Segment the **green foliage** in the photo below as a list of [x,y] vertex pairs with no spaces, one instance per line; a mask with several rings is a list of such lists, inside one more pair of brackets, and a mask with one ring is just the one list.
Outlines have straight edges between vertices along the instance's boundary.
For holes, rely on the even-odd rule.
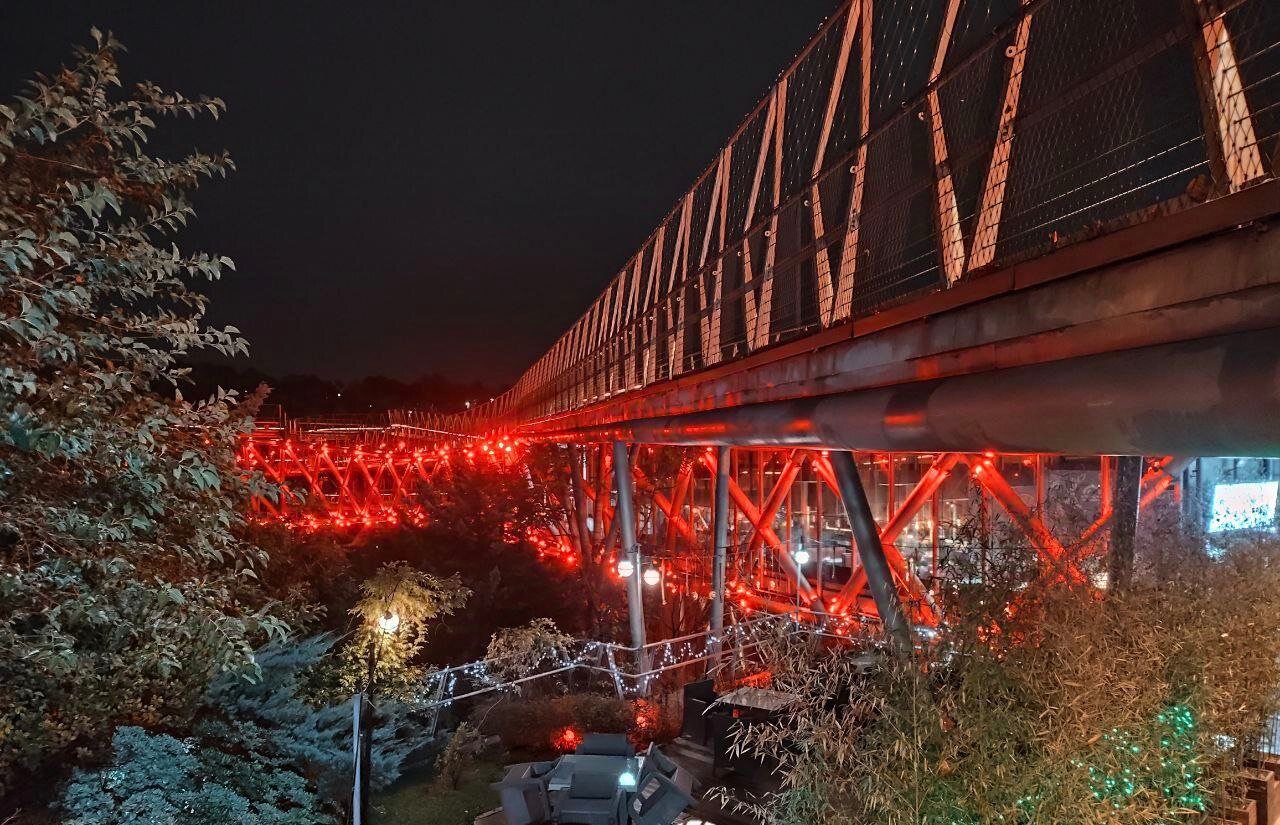
[[[295,642],[273,644],[257,653],[260,677],[253,682],[229,673],[216,678],[207,692],[205,709],[194,729],[197,735],[210,740],[237,745],[309,778],[318,788],[323,800],[343,805],[352,785],[352,699],[322,706],[306,702],[310,672],[322,663],[334,645],[331,637],[319,636]],[[405,757],[427,741],[425,727],[410,720],[405,706],[386,700],[379,702],[372,752],[372,785],[376,791],[394,782],[400,775]]]
[[300,775],[250,755],[241,755],[204,745],[194,740],[180,740],[164,734],[153,734],[136,727],[121,727],[114,735],[110,763],[97,770],[76,770],[62,798],[67,825],[131,825],[136,822],[185,823],[192,825],[224,825],[231,822],[250,822],[265,825],[315,825],[333,821],[321,809],[319,802]]
[[1212,561],[1196,543],[1158,548],[1170,573],[1158,579],[1150,570],[1122,591],[1100,592],[1051,577],[1025,578],[1020,563],[1005,577],[998,556],[989,558],[983,583],[958,585],[943,596],[947,611],[939,642],[908,661],[880,658],[868,669],[867,658],[780,646],[774,686],[801,696],[779,728],[752,727],[739,746],[780,760],[784,788],[759,810],[763,820],[777,825],[927,822],[1062,825],[1200,821],[1206,809],[1240,798],[1233,781],[1276,708],[1280,676],[1280,546],[1273,537],[1257,537]]
[[224,104],[216,98],[187,98],[149,83],[123,88],[117,66],[121,44],[95,31],[93,48],[76,50],[74,64],[31,82],[10,106],[0,106],[0,793],[18,768],[33,769],[75,745],[92,745],[120,723],[167,725],[184,721],[213,673],[253,668],[253,648],[284,631],[281,609],[265,598],[255,576],[263,553],[237,535],[246,488],[234,464],[234,449],[259,398],[241,406],[226,392],[196,405],[156,388],[177,386],[185,375],[177,359],[202,348],[230,355],[247,351],[237,329],[205,326],[206,298],[199,288],[233,267],[227,257],[180,251],[171,238],[194,215],[188,197],[203,179],[224,176],[233,165],[227,156],[197,153],[174,161],[146,153],[146,142],[162,117],[220,115]]
[[521,627],[500,629],[493,634],[484,658],[486,672],[491,681],[499,683],[521,678],[546,668],[554,667],[572,656],[574,638],[560,631],[550,618],[538,618]]
[[634,728],[637,712],[632,704],[615,696],[589,693],[579,693],[559,697],[513,700],[504,698],[485,712],[479,726],[484,733],[499,735],[506,747],[540,752],[549,750],[556,735],[569,726],[581,733],[628,733]]
[[456,790],[468,766],[476,760],[477,753],[483,742],[483,737],[478,730],[466,722],[462,722],[451,736],[448,743],[436,761],[436,772],[435,785],[440,789]]
[[[352,639],[344,649],[336,678],[338,690],[345,696],[368,689],[371,675],[378,695],[412,702],[419,696],[422,679],[426,674],[414,661],[424,648],[431,621],[451,614],[462,606],[470,594],[457,575],[443,578],[417,570],[403,562],[393,562],[385,565],[361,584],[361,597],[350,610],[355,622]],[[386,620],[394,621],[394,626],[384,625]]]

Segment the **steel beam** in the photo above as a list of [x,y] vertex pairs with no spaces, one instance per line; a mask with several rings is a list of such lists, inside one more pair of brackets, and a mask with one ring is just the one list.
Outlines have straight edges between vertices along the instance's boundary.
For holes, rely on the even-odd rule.
[[1280,451],[1280,349],[1276,347],[1274,328],[878,388],[548,432],[543,437],[564,441],[630,440],[640,443],[680,445],[789,446],[873,451],[1101,454],[1273,455]]
[[900,655],[909,655],[912,647],[910,630],[875,521],[852,453],[845,451],[833,452],[830,457],[862,567],[867,573],[868,585],[874,600],[890,646]]

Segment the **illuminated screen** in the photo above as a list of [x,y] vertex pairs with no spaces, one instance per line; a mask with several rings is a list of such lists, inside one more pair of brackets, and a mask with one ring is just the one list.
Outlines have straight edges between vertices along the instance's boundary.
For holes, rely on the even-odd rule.
[[1273,527],[1275,522],[1277,493],[1280,481],[1263,481],[1259,482],[1218,483],[1214,490],[1212,514],[1207,532],[1216,532],[1245,529],[1265,529]]

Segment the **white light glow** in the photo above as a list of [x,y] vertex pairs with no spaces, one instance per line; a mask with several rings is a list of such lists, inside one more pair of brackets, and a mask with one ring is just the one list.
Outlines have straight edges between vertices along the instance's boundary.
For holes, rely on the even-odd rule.
[[646,585],[651,586],[657,586],[661,580],[661,572],[655,568],[647,568],[643,574],[643,580]]
[[400,625],[400,618],[397,614],[389,612],[378,618],[378,626],[380,631],[388,635],[393,634],[397,631]]
[[623,578],[629,578],[635,571],[634,565],[629,559],[624,559],[618,562],[617,569],[618,575]]
[[1207,529],[1209,533],[1246,529],[1265,529],[1275,526],[1277,492],[1280,481],[1262,481],[1260,482],[1218,483],[1214,489],[1212,516]]
[[797,565],[803,565],[808,563],[811,557],[808,551],[803,549],[800,549],[795,552],[793,557]]
[[634,789],[637,781],[635,776],[631,771],[627,771],[620,774],[618,782],[619,786],[623,788]]

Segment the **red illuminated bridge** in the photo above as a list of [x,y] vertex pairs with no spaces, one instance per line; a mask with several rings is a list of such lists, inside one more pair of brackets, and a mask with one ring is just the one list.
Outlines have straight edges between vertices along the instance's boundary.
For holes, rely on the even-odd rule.
[[[629,562],[632,645],[645,641],[641,570],[654,567],[667,585],[710,594],[713,633],[733,610],[802,609],[825,621],[875,617],[901,642],[908,622],[932,622],[939,556],[956,543],[955,526],[971,511],[988,534],[1012,530],[1057,576],[1085,576],[1079,563],[1112,541],[1131,542],[1139,508],[1198,514],[1221,476],[1268,483],[1280,476],[1280,461],[1202,456],[1280,456],[1280,232],[1272,230],[1280,205],[1280,12],[1271,0],[1021,0],[953,0],[926,4],[910,19],[877,0],[850,0],[826,21],[688,190],[581,316],[506,394],[457,418],[390,421],[376,431],[265,433],[252,446],[252,460],[341,520],[414,519],[413,484],[429,482],[442,445],[487,456],[516,439],[563,444],[571,516],[554,543],[586,557]],[[1055,515],[1055,496],[1087,489],[1091,518],[1076,524]]]

